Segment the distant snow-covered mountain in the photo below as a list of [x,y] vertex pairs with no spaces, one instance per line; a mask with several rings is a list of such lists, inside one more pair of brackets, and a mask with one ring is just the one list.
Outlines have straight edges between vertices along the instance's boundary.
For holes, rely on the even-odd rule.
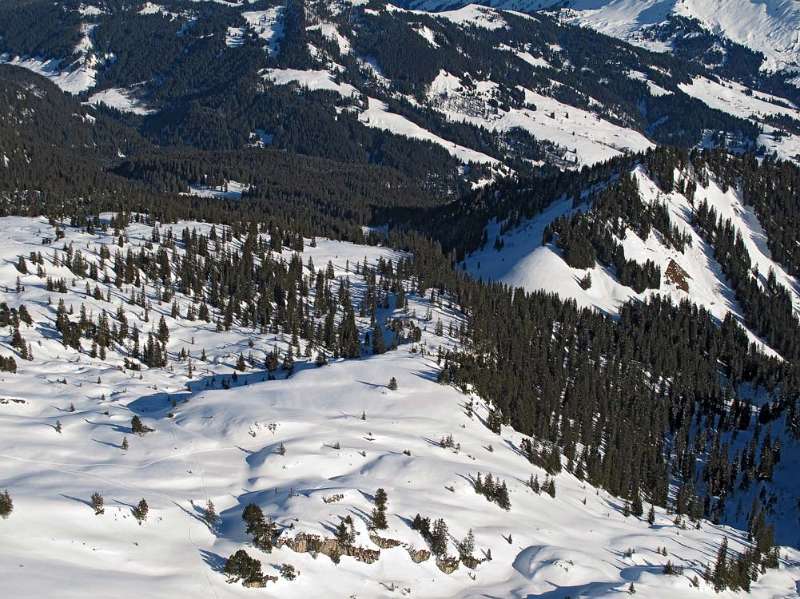
[[[800,3],[794,0],[556,0],[484,0],[477,3],[503,9],[529,12],[544,9],[560,9],[567,19],[606,34],[655,49],[667,50],[668,46],[656,40],[647,32],[675,18],[686,18],[697,22],[707,31],[764,55],[762,68],[767,71],[790,69],[800,66]],[[413,7],[426,10],[438,10],[460,4],[451,0],[410,0]]]

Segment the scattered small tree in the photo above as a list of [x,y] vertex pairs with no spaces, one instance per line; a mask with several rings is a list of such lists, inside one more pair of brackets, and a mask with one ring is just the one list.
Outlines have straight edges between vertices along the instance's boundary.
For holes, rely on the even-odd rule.
[[390,390],[394,391],[398,389],[398,385],[397,381],[395,377],[391,377],[388,386],[389,390]]
[[145,434],[149,429],[145,427],[138,415],[134,415],[131,421],[131,429],[134,434],[141,435]]
[[0,517],[5,519],[12,513],[13,509],[13,502],[8,490],[4,490],[0,495]]
[[254,504],[247,505],[242,514],[242,518],[247,523],[246,532],[252,536],[254,546],[266,552],[271,552],[273,545],[273,539],[276,533],[276,528],[273,521],[266,519],[260,507]]
[[352,545],[355,541],[355,532],[352,517],[348,515],[348,516],[342,519],[336,529],[335,535],[338,542],[343,545]]
[[91,497],[91,503],[96,515],[104,514],[104,499],[99,492],[94,492]]
[[375,499],[375,507],[373,510],[371,520],[372,527],[376,529],[386,529],[388,526],[386,518],[386,507],[388,496],[383,488],[379,488],[376,492]]
[[207,502],[206,507],[204,511],[204,519],[209,527],[213,528],[218,524],[219,518],[214,505],[210,498]]
[[443,519],[439,519],[434,522],[430,535],[430,540],[429,540],[432,553],[438,557],[441,557],[447,554],[448,534],[448,527]]
[[140,524],[147,519],[149,511],[149,507],[144,497],[132,510],[134,516]]
[[466,537],[459,543],[458,548],[459,552],[459,556],[462,561],[469,560],[473,558],[473,554],[475,547],[475,542],[474,535],[472,529],[470,529]]

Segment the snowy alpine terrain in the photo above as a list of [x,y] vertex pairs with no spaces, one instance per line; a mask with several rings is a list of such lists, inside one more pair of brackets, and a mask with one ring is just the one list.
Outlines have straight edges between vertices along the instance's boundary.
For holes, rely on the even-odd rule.
[[16,0],[0,3],[0,599],[226,597],[488,599],[602,599],[634,595],[650,599],[800,599],[800,2],[787,0]]
[[[680,17],[696,21],[707,31],[761,53],[766,57],[761,68],[771,71],[796,68],[800,60],[800,39],[797,34],[800,21],[800,7],[792,0],[552,0],[487,0],[475,3],[502,9],[522,11],[535,11],[545,9],[561,9],[567,19],[609,35],[646,47],[654,51],[670,51],[670,45],[652,38],[648,32],[673,17]],[[438,10],[458,4],[452,0],[412,0],[411,5],[430,10]]]
[[[218,334],[211,324],[171,317],[169,302],[159,302],[146,284],[147,307],[127,306],[127,289],[97,281],[98,297],[85,294],[83,277],[69,283],[66,293],[51,293],[37,274],[19,275],[20,290],[6,287],[1,300],[12,309],[25,306],[36,325],[20,327],[33,355],[5,378],[0,409],[1,484],[13,489],[14,513],[0,524],[4,541],[0,553],[4,592],[13,597],[47,596],[56,588],[60,596],[251,596],[262,592],[227,583],[221,568],[229,555],[244,547],[261,562],[266,575],[277,575],[280,566],[293,565],[298,577],[268,583],[268,592],[282,596],[441,597],[615,596],[632,588],[645,597],[718,596],[701,577],[723,535],[734,549],[744,540],[740,531],[703,522],[688,527],[659,508],[651,525],[642,517],[625,516],[620,501],[565,472],[553,477],[555,498],[527,487],[529,475],[542,482],[552,480],[545,470],[529,464],[517,450],[522,437],[506,426],[497,436],[482,424],[488,413],[482,400],[436,383],[437,354],[459,343],[456,332],[463,318],[445,297],[430,301],[430,293],[409,294],[405,308],[381,310],[380,319],[399,318],[422,330],[421,337],[380,355],[317,366],[300,358],[291,375],[279,370],[274,376],[257,364],[274,348],[287,349],[290,340],[282,334],[256,335],[241,326]],[[166,368],[125,369],[113,348],[103,359],[65,347],[52,335],[56,300],[75,310],[83,305],[90,315],[122,305],[128,323],[145,331],[163,315],[170,331],[167,353],[187,352]],[[47,276],[71,278],[73,273],[52,263],[54,249],[42,248],[41,239],[54,237],[56,229],[43,218],[2,218],[3,280],[14,280],[16,256],[41,251]],[[392,251],[320,239],[302,251],[302,261],[333,265],[335,279],[351,278],[354,295],[364,292],[354,265],[400,258]],[[417,513],[448,524],[447,555],[458,555],[458,543],[472,532],[474,562],[445,575],[445,562],[429,556],[425,540],[410,526]],[[309,534],[331,539],[341,518],[352,518],[358,557],[306,553],[292,541]],[[781,548],[781,568],[762,577],[753,587],[752,597],[790,597],[800,572],[797,549]],[[242,519],[243,507],[257,503],[281,531],[275,549],[268,553],[251,547]],[[88,264],[97,264],[103,248],[119,248],[112,231],[89,234],[60,224],[64,243],[81,251]],[[478,472],[507,482],[510,509],[501,509],[472,490]],[[120,249],[137,251],[152,243],[151,227],[132,224],[119,232],[125,242]],[[387,528],[377,531],[368,527],[377,488],[388,494]],[[186,228],[208,234],[209,224],[182,222],[158,230],[165,238]],[[150,511],[138,522],[133,510],[144,498]],[[204,517],[210,500],[220,517],[211,524]],[[131,418],[139,417],[148,433],[134,434]],[[661,573],[668,561],[683,573],[671,577]],[[104,498],[102,514],[92,507],[93,492]],[[177,296],[179,314],[188,308],[187,298]],[[244,370],[235,368],[238,355],[247,356]]]

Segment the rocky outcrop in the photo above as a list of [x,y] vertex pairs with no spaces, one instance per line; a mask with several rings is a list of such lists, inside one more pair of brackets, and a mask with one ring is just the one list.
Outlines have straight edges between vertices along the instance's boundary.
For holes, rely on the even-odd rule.
[[687,272],[674,261],[675,260],[670,259],[664,277],[678,288],[688,293],[689,289],[688,279],[690,278]]
[[285,546],[299,553],[318,553],[326,555],[331,558],[334,562],[338,562],[341,556],[348,556],[369,564],[376,562],[380,557],[380,551],[341,543],[335,539],[324,538],[317,535],[300,533],[293,538],[285,539],[278,539],[277,547]]
[[459,568],[459,561],[457,558],[449,557],[444,557],[442,558],[437,558],[436,563],[437,567],[444,573],[448,575],[455,571]]
[[370,534],[370,539],[374,544],[383,549],[388,549],[403,545],[403,543],[399,540],[381,537],[373,531]]
[[410,557],[414,563],[420,563],[428,560],[431,556],[431,552],[426,549],[421,549],[417,550],[412,546],[407,546],[406,548],[408,553]]
[[266,586],[266,581],[263,579],[254,579],[243,582],[243,586],[246,588],[262,588]]

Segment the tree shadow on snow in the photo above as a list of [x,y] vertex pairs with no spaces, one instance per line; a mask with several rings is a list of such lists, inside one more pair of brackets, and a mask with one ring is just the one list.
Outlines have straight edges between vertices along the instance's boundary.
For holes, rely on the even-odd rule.
[[224,571],[224,567],[227,560],[223,556],[205,549],[200,549],[199,552],[203,559],[203,560],[213,571],[221,573]]
[[62,493],[59,495],[63,497],[66,499],[83,504],[91,508],[93,508],[91,501],[81,498],[68,495]]

